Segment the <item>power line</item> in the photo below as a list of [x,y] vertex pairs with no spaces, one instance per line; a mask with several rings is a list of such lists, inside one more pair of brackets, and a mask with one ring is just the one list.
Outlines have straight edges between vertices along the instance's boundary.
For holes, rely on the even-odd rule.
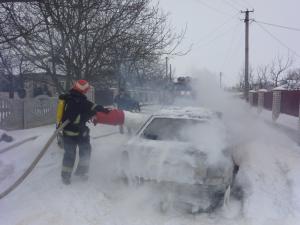
[[240,11],[240,9],[236,7],[233,3],[227,0],[222,0],[223,3],[225,3],[235,10]]
[[[236,35],[237,31],[239,31],[238,28],[239,23],[238,25],[237,23],[236,32],[232,34],[234,35],[233,36],[231,40],[231,44],[229,46],[227,50],[227,53],[225,58],[221,66],[219,71],[222,71],[225,65],[226,64],[230,61],[237,51],[237,50],[240,45],[242,40],[243,34],[244,33],[240,32],[240,35],[238,39],[234,38],[239,36]],[[237,41],[237,42],[234,41],[238,40]]]
[[242,3],[238,0],[230,0],[233,2],[239,5],[240,7],[245,8],[256,8],[252,5],[254,4],[252,4],[248,1],[247,0],[243,0]]
[[277,27],[290,30],[296,31],[300,31],[300,28],[290,27],[276,24],[264,22],[263,21],[259,21],[255,20],[255,22],[262,24],[268,25],[270,26]]
[[236,28],[236,24],[235,26],[231,27],[222,33],[218,35],[204,43],[200,45],[198,44],[200,44],[199,42],[195,44],[196,46],[199,45],[200,46],[199,47],[210,44],[212,42],[224,36],[229,32],[233,30],[232,28],[236,29],[234,28]]
[[[209,37],[217,31],[221,29],[224,25],[228,24],[231,20],[235,19],[234,17],[230,17],[230,18],[220,25],[216,27],[208,33],[207,34],[202,36],[198,42],[197,41],[196,45],[198,44],[207,37]],[[239,14],[238,12],[235,16]]]
[[[237,0],[238,1],[232,0],[231,1],[237,4],[242,8],[246,8],[249,6],[245,4],[242,4]],[[252,6],[252,8],[253,8],[253,7]]]
[[255,20],[254,23],[255,21],[257,25],[258,24],[260,28],[267,33],[281,45],[286,48],[290,51],[294,53],[296,56],[300,58],[300,55],[295,51],[288,46],[274,35],[259,23],[257,23]]
[[254,7],[253,7],[252,3],[251,3],[247,0],[243,0],[253,8],[256,8]]
[[231,16],[231,17],[233,16],[216,8],[206,3],[201,0],[196,1],[208,8],[216,12],[224,15]]
[[248,0],[242,0],[246,3],[244,4],[249,4],[247,5],[251,7],[252,8],[256,8],[254,7],[253,6]]

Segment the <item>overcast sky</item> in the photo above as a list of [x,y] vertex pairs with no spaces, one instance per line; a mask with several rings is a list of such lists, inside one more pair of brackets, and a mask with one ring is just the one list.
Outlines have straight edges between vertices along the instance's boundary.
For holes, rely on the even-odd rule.
[[176,76],[185,75],[189,75],[193,69],[201,69],[205,68],[217,74],[224,73],[223,80],[227,86],[232,85],[238,82],[239,78],[238,74],[241,70],[244,64],[244,22],[240,19],[244,19],[244,14],[240,14],[240,10],[253,9],[256,11],[250,14],[250,18],[260,21],[299,29],[299,31],[280,28],[259,23],[252,22],[250,28],[250,64],[254,68],[260,65],[270,64],[276,55],[286,57],[289,51],[295,58],[294,67],[300,67],[300,21],[299,16],[300,4],[300,0],[194,0],[158,0],[163,11],[170,13],[169,17],[174,28],[179,32],[187,23],[188,28],[184,42],[180,49],[186,49],[193,44],[192,50],[188,55],[181,57],[174,57],[169,61],[176,70]]

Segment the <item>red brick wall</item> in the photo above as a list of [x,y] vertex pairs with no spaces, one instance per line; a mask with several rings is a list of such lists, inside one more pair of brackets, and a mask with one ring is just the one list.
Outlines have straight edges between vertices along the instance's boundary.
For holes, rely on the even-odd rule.
[[299,116],[299,105],[300,95],[300,91],[282,91],[281,100],[281,113],[283,113],[294,116]]
[[258,105],[258,93],[256,92],[257,93],[253,93],[253,105],[256,106]]

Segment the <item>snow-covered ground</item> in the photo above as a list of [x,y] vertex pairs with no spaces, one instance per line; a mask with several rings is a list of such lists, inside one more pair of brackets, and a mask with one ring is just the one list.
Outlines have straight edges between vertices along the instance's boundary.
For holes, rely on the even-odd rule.
[[[103,125],[91,126],[91,142],[93,148],[89,178],[86,182],[73,176],[71,185],[67,186],[61,183],[60,173],[63,151],[54,143],[33,171],[20,186],[0,201],[0,225],[7,225],[105,225],[222,225],[296,225],[300,223],[300,149],[296,142],[289,137],[283,132],[264,123],[264,118],[260,116],[247,105],[236,99],[228,105],[222,107],[223,117],[234,148],[233,157],[240,165],[240,170],[237,176],[237,182],[242,185],[244,192],[244,201],[232,200],[229,205],[210,214],[188,215],[176,210],[172,210],[164,214],[159,211],[156,199],[157,191],[150,186],[137,187],[124,185],[117,177],[120,149],[130,136],[115,133],[119,128]],[[0,193],[13,183],[32,162],[54,130],[55,126],[47,126],[38,128],[8,132],[18,139],[37,135],[37,138],[18,147],[0,154]],[[145,110],[148,114],[160,108],[159,106],[149,107]],[[4,146],[0,142],[0,149]]]

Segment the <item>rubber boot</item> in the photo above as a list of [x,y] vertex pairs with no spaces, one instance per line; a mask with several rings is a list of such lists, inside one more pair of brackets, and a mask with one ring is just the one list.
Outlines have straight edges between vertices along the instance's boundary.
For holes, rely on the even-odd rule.
[[61,176],[62,178],[62,182],[66,185],[72,184],[71,183],[71,174],[66,172],[62,172]]

